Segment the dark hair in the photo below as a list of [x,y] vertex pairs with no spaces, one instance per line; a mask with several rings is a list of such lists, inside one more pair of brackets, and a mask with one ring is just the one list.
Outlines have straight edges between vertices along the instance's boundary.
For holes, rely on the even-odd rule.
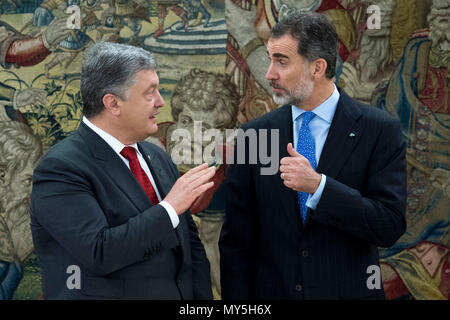
[[322,57],[327,62],[326,77],[331,80],[335,74],[338,49],[338,37],[334,26],[323,14],[312,12],[307,13],[301,12],[293,12],[284,18],[271,29],[270,37],[275,38],[279,38],[289,33],[293,37],[298,40],[298,53],[311,62]]
[[102,112],[104,107],[102,100],[104,95],[111,93],[125,100],[129,97],[126,96],[127,91],[135,82],[135,74],[142,70],[156,70],[156,65],[155,60],[151,53],[141,48],[128,45],[105,42],[99,42],[89,49],[83,60],[81,79],[81,93],[83,101],[83,113],[87,118],[92,117]]

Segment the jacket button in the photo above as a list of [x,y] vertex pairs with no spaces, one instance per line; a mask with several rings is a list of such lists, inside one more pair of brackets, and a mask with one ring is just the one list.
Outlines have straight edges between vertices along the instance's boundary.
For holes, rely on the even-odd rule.
[[302,253],[303,258],[304,257],[308,257],[309,253],[308,250],[303,250]]
[[302,291],[302,286],[299,284],[298,283],[295,287],[295,290],[299,292]]

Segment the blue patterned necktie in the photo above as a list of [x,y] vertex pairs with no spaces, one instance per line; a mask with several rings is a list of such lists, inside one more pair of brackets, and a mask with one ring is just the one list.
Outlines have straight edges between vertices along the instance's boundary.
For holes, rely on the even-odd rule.
[[[315,148],[315,143],[310,130],[309,125],[310,121],[315,117],[314,113],[310,111],[302,113],[302,117],[303,121],[298,135],[297,152],[309,160],[311,166],[314,170],[316,169]],[[298,192],[298,201],[302,218],[303,224],[306,220],[307,208],[306,204],[309,194],[310,193],[303,192]]]

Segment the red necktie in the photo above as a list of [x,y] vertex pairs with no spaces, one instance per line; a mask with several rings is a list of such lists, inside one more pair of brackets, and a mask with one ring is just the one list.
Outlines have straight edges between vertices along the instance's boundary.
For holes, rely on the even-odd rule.
[[131,171],[150,199],[152,204],[155,205],[159,203],[156,193],[147,175],[141,166],[137,157],[136,149],[132,147],[124,147],[120,154],[128,160]]

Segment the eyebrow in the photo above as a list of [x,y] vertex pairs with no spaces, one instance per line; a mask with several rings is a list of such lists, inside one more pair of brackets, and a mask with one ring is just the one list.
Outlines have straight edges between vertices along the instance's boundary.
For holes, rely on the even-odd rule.
[[145,91],[146,93],[151,90],[154,89],[158,88],[158,85],[157,84],[153,84],[151,85],[148,87],[147,87]]
[[273,56],[277,58],[285,58],[289,59],[289,57],[283,54],[279,53],[274,53]]
[[[273,57],[278,58],[284,58],[289,59],[289,57],[283,54],[279,53],[275,53],[274,52]],[[267,54],[270,58],[270,54],[267,50]]]

